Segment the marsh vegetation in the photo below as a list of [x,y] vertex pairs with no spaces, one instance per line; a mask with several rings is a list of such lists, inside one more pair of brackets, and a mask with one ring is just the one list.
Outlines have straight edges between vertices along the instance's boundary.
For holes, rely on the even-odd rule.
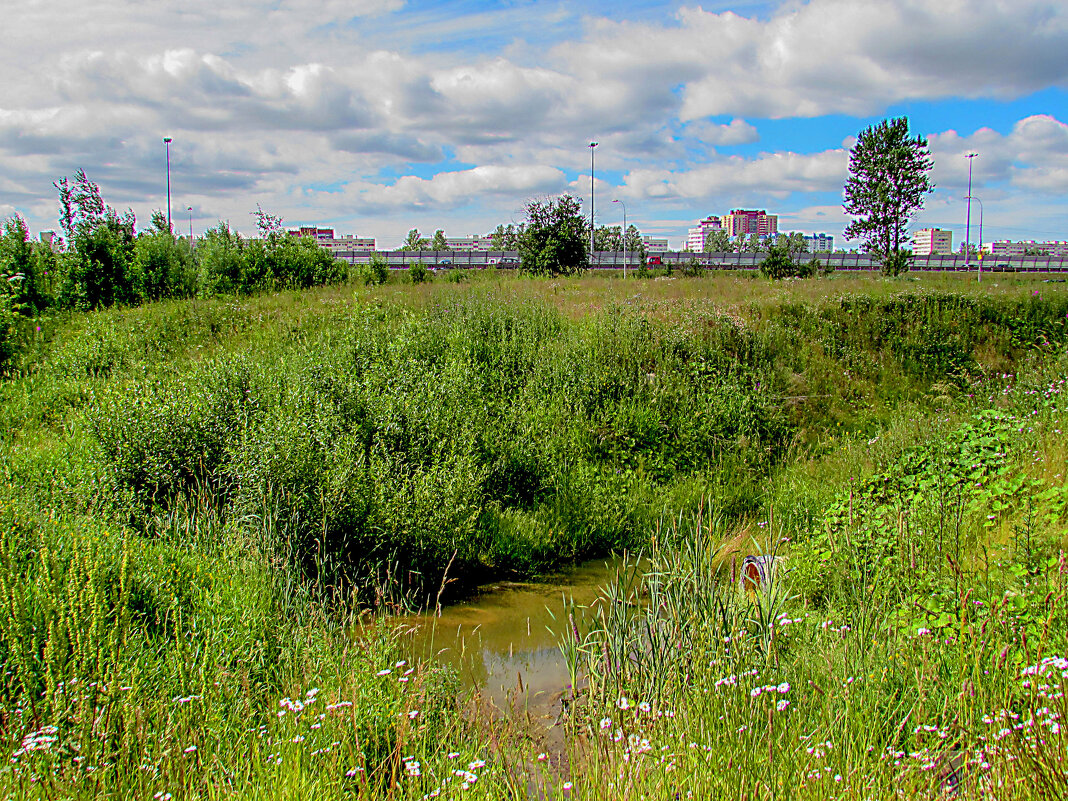
[[[950,276],[912,281],[843,276],[773,284],[748,275],[625,282],[597,276],[553,280],[477,275],[464,282],[353,284],[259,296],[191,299],[19,320],[0,396],[0,656],[0,731],[7,754],[0,780],[14,797],[182,796],[453,797],[837,797],[935,796],[1064,797],[1065,625],[1065,395],[1068,292],[1024,277],[977,289]],[[553,601],[554,633],[570,676],[551,733],[524,714],[521,691],[501,714],[479,713],[449,662],[413,653],[405,612],[449,603],[487,580],[530,579],[576,561],[632,554],[591,605]],[[767,584],[746,591],[735,577],[740,557],[760,553],[781,557]]]

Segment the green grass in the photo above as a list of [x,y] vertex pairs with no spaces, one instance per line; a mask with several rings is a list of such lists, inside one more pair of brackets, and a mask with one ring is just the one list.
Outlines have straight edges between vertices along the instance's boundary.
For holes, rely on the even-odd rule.
[[[185,796],[320,797],[524,796],[535,786],[555,797],[831,797],[936,796],[951,774],[968,796],[1009,785],[1015,798],[1062,797],[1064,739],[1027,740],[1034,724],[993,740],[999,710],[1042,722],[1065,705],[1020,673],[1066,651],[1063,384],[1068,296],[1057,286],[1014,280],[980,288],[941,275],[908,282],[846,276],[777,285],[742,275],[626,283],[603,276],[544,282],[492,273],[465,282],[343,287],[247,299],[174,302],[43,320],[22,344],[16,372],[0,384],[0,650],[5,668],[0,710],[0,739],[9,749],[0,780],[13,797]],[[574,674],[563,745],[546,745],[521,715],[489,720],[458,700],[455,676],[435,662],[399,666],[402,634],[383,616],[352,629],[364,604],[384,610],[436,597],[446,577],[459,585],[489,576],[536,574],[568,561],[630,548],[644,548],[649,568],[620,577],[599,609],[572,609],[572,632],[560,642]],[[773,550],[788,557],[773,586],[749,595],[730,582],[731,551]]]

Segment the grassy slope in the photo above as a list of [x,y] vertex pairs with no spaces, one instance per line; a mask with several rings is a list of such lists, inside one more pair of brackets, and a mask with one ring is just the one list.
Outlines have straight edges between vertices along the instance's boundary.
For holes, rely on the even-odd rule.
[[[414,371],[395,404],[432,382],[471,415],[483,396],[467,394],[474,379],[501,381],[501,364],[521,365],[522,384],[495,387],[528,403],[482,415],[518,453],[551,435],[559,453],[581,453],[588,471],[564,470],[539,508],[522,499],[497,510],[496,539],[472,551],[472,564],[528,557],[539,526],[560,524],[560,480],[607,469],[628,478],[605,495],[631,503],[633,537],[668,508],[691,510],[711,494],[726,518],[717,531],[728,536],[738,513],[750,515],[754,532],[770,504],[796,549],[797,570],[790,585],[810,607],[807,616],[774,592],[757,608],[693,574],[696,537],[688,526],[658,557],[678,583],[699,582],[684,602],[722,610],[715,624],[678,605],[679,636],[708,656],[684,672],[660,663],[643,672],[609,671],[595,659],[582,664],[595,681],[576,722],[591,721],[591,734],[570,740],[591,768],[575,777],[585,794],[616,797],[719,782],[706,766],[739,767],[752,786],[806,787],[822,798],[808,744],[827,733],[838,772],[857,796],[905,780],[920,792],[964,743],[974,750],[981,714],[1024,702],[1014,675],[973,669],[992,655],[1018,667],[1050,651],[1022,646],[1021,629],[1048,617],[1045,640],[1065,632],[1057,564],[1043,560],[1063,534],[1051,488],[1063,487],[1063,455],[1052,410],[1003,463],[984,465],[1007,481],[1026,471],[1041,483],[992,491],[957,504],[969,523],[953,564],[930,554],[929,522],[902,529],[884,509],[948,470],[909,463],[917,443],[945,442],[942,451],[993,436],[970,416],[996,402],[1021,414],[1020,394],[990,397],[1007,382],[995,377],[1031,361],[1038,338],[1013,343],[1003,320],[982,318],[970,331],[953,332],[952,319],[976,320],[966,303],[902,323],[882,344],[864,311],[842,325],[840,291],[892,302],[902,283],[846,277],[781,286],[729,275],[712,280],[619,283],[595,276],[572,282],[509,281],[487,276],[475,285],[332,290],[230,303],[211,301],[99,313],[47,330],[23,377],[3,383],[5,488],[2,597],[10,617],[2,632],[7,675],[5,727],[13,752],[29,732],[58,741],[20,755],[6,773],[15,788],[93,795],[106,786],[125,794],[228,786],[266,796],[373,792],[407,774],[400,756],[418,755],[422,776],[398,781],[401,794],[422,795],[461,760],[491,756],[477,787],[503,795],[525,764],[500,739],[456,714],[443,676],[426,664],[398,683],[389,636],[349,644],[327,597],[308,587],[291,480],[285,494],[235,508],[231,476],[204,470],[205,449],[189,461],[192,496],[165,498],[117,476],[99,450],[100,432],[118,428],[127,442],[167,427],[179,445],[191,435],[174,421],[200,420],[195,435],[228,437],[250,411],[232,399],[233,387],[259,393],[257,437],[272,436],[289,461],[309,430],[286,428],[287,419],[319,419],[323,440],[333,445],[356,417],[340,402],[321,418],[323,388],[342,386],[341,400],[369,387],[340,383],[353,373],[351,355],[374,348],[383,365],[364,400],[385,396],[399,366],[438,364],[429,376]],[[642,410],[651,404],[685,436],[694,411],[723,408],[724,398],[793,438],[772,463],[760,454],[773,444],[739,428],[720,452],[758,472],[741,482],[665,460],[660,444],[641,444]],[[897,500],[871,494],[870,525],[835,535],[835,504],[846,482],[897,469]],[[1049,334],[1064,298],[1058,286],[1019,283],[994,289],[1020,322],[1038,315]],[[1005,548],[999,569],[984,574],[990,634],[979,649],[970,633],[981,615],[953,615],[978,577],[979,546]],[[588,623],[590,640],[653,655],[636,618]],[[440,412],[431,395],[410,409],[438,443],[464,441],[461,414]],[[777,717],[749,695],[749,683],[790,681],[788,716]],[[919,716],[947,746],[928,760],[881,760],[885,747],[919,751]],[[925,554],[922,594],[863,595],[874,584],[896,588],[915,581],[914,552]],[[673,717],[612,709],[621,694],[637,695]],[[750,671],[741,692],[712,704],[717,679]],[[935,323],[957,351],[915,350]],[[149,448],[138,468],[173,477],[175,467]],[[770,621],[783,611],[800,621],[769,645]],[[1011,616],[992,607],[1003,587],[1022,599]],[[598,722],[606,715],[636,741],[603,737]],[[701,397],[704,405],[683,408],[664,385]],[[1008,504],[988,527],[984,512],[1008,497],[1042,499]],[[867,671],[863,692],[829,688]],[[390,406],[369,415],[375,431],[389,430]],[[934,624],[949,637],[916,639],[913,631]],[[304,712],[292,700],[314,688],[322,688]],[[431,567],[457,548],[449,542],[427,557]],[[872,647],[860,647],[843,625],[872,636]],[[479,332],[516,345],[486,350]],[[1049,600],[1034,588],[1037,576],[1055,583]],[[1037,564],[1013,573],[1021,547]],[[877,583],[867,571],[873,558],[888,571]],[[555,400],[563,391],[573,392],[565,419]],[[326,476],[353,476],[351,465],[336,463]],[[732,347],[741,371],[715,358]],[[947,360],[940,375],[923,372],[934,357]],[[305,459],[311,471],[327,450],[312,450]],[[121,521],[133,521],[146,535],[124,532]],[[572,491],[587,510],[594,495]],[[724,652],[721,634],[742,643]],[[1020,769],[1001,759],[1002,778]],[[973,291],[942,276],[946,289]],[[552,768],[537,781],[560,783]]]

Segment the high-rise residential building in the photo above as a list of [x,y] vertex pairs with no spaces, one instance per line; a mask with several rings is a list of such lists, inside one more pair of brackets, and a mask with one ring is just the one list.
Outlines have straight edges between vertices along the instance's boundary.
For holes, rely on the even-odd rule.
[[687,250],[691,251],[700,252],[704,250],[706,241],[709,234],[717,230],[724,230],[720,216],[711,215],[699,222],[697,227],[688,229]]
[[913,252],[915,256],[948,255],[952,253],[952,231],[934,228],[926,228],[915,232],[913,239]]
[[756,234],[762,237],[772,236],[777,233],[777,215],[770,215],[764,210],[752,210],[736,209],[722,217],[722,228],[732,237]]
[[803,234],[809,252],[832,252],[834,248],[834,236],[823,233],[817,234]]
[[994,257],[1008,257],[1030,255],[1038,255],[1050,257],[1068,257],[1068,241],[1049,241],[1043,242],[998,240],[990,243],[989,250]]

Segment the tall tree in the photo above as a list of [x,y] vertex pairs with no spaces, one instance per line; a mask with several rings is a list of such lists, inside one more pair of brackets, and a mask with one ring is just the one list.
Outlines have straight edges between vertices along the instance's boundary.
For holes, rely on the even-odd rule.
[[421,237],[418,229],[411,229],[400,249],[403,251],[420,251],[428,248],[430,242],[425,238]]
[[443,229],[437,229],[430,244],[430,249],[436,251],[442,251],[449,250],[448,242]]
[[916,212],[923,208],[924,196],[934,190],[928,176],[933,164],[926,141],[922,136],[910,137],[907,116],[882,121],[863,130],[851,152],[849,165],[850,175],[844,187],[844,209],[853,219],[843,233],[847,239],[863,239],[871,251],[877,253],[887,265],[901,265],[909,222]]
[[622,246],[623,240],[621,226],[609,226],[601,225],[594,230],[594,249],[597,251],[617,251],[622,250]]
[[642,240],[642,235],[635,225],[631,224],[627,228],[625,236],[626,246],[628,253],[636,254],[639,262],[644,264],[646,258],[647,252],[645,244]]
[[581,212],[581,202],[571,195],[566,194],[558,198],[529,201],[527,205],[528,219],[519,243],[522,270],[533,274],[566,275],[586,269],[589,265],[588,242],[588,224]]
[[789,233],[780,233],[776,235],[774,243],[784,247],[791,255],[799,253],[808,252],[808,242],[803,234],[799,232],[791,232]]
[[66,176],[53,184],[59,192],[60,220],[69,248],[64,256],[66,275],[60,291],[62,302],[80,308],[93,308],[119,303],[137,303],[140,299],[139,282],[132,264],[135,218],[131,209],[121,215],[103,202],[98,186],[89,180],[83,170],[78,170],[71,182]]
[[491,245],[493,250],[518,250],[519,240],[522,235],[525,225],[521,224],[517,226],[511,223],[506,226],[502,224],[499,224],[491,236]]
[[754,253],[768,250],[764,240],[759,234],[754,232],[750,234],[739,234],[736,239],[735,244],[735,249],[740,253],[750,252]]
[[725,230],[720,229],[711,231],[706,237],[704,249],[705,252],[733,252],[733,247],[730,238]]

